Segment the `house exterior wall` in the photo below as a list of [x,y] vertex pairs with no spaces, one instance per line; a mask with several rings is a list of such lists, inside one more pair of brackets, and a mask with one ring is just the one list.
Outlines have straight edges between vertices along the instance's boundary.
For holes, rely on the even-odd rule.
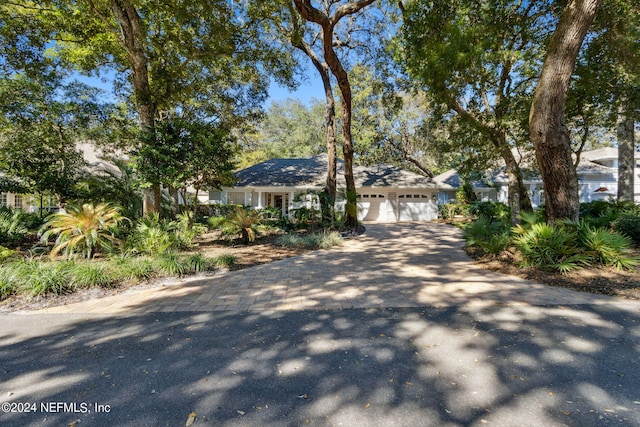
[[[438,212],[437,205],[437,193],[435,189],[393,189],[361,188],[358,192],[358,218],[362,221],[389,222],[412,220],[430,220],[437,219]],[[311,195],[296,197],[307,192],[311,189],[263,187],[259,188],[243,189],[237,188],[209,192],[209,204],[240,204],[239,201],[244,201],[244,205],[256,209],[267,207],[279,207],[286,216],[293,217],[293,210],[305,207],[320,210],[319,201]],[[338,198],[334,208],[339,212],[344,212],[345,201]]]

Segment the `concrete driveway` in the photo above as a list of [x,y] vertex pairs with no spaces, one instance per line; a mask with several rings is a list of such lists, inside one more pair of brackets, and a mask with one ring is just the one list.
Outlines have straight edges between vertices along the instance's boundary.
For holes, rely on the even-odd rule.
[[210,278],[25,314],[0,315],[0,425],[33,426],[222,426],[265,427],[298,426],[640,426],[640,304],[552,288],[476,269],[462,251],[458,230],[438,224],[369,225],[367,234],[338,248]]

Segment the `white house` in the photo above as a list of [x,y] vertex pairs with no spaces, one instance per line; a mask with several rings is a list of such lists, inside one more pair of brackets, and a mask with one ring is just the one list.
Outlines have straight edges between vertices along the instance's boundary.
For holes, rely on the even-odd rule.
[[[598,200],[612,200],[617,197],[618,181],[618,149],[609,147],[583,152],[581,156],[577,169],[580,202],[588,202]],[[508,199],[508,181],[505,171],[501,169],[492,173],[487,181],[472,181],[472,187],[479,201],[496,201],[507,203]],[[455,193],[460,187],[460,175],[453,169],[433,178],[439,190],[438,203],[445,203],[455,199]],[[524,181],[525,186],[528,190],[533,206],[538,207],[545,203],[545,198],[542,179],[539,175],[525,172]],[[635,199],[636,203],[640,203],[640,168],[638,164],[640,153],[636,153],[636,166],[634,174]]]
[[[306,159],[272,159],[242,170],[236,173],[237,183],[233,188],[224,188],[220,191],[209,191],[209,203],[238,204],[258,209],[266,207],[277,207],[286,215],[291,215],[293,210],[311,202],[310,198],[295,202],[296,196],[312,190],[320,191],[324,188],[328,163],[326,154]],[[354,176],[358,197],[359,219],[365,221],[389,222],[413,220],[431,220],[437,218],[437,186],[429,178],[385,164],[379,164],[370,167],[354,166]],[[337,168],[338,200],[335,207],[343,210],[345,202],[340,196],[346,187],[344,179],[343,162],[339,160]]]

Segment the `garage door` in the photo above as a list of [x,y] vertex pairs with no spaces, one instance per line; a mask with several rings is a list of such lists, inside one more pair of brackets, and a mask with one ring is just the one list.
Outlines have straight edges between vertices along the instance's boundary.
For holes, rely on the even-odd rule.
[[436,204],[432,199],[431,195],[427,194],[400,194],[398,197],[399,219],[401,221],[422,221],[437,219],[437,208]]
[[387,221],[387,206],[385,194],[361,194],[358,201],[359,215],[359,219],[365,221]]

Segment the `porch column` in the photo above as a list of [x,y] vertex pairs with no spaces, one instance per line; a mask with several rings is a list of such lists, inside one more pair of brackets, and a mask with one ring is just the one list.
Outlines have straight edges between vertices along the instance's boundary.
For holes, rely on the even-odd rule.
[[262,199],[262,191],[258,191],[257,209],[261,209],[263,208]]

